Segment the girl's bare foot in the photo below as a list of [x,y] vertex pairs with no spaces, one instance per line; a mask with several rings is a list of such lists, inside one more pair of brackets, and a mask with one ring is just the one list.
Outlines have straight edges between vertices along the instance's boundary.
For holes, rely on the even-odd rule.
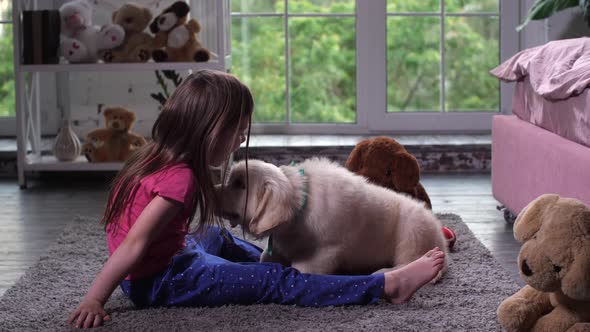
[[385,273],[384,296],[388,301],[398,304],[405,302],[410,299],[417,290],[436,277],[439,272],[443,268],[445,260],[445,254],[437,247],[428,252],[424,255],[404,267]]

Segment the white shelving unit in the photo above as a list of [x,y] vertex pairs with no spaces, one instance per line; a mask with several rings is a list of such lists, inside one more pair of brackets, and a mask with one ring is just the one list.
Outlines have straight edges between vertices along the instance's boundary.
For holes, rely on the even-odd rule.
[[[71,162],[64,162],[57,160],[54,156],[42,154],[41,135],[40,89],[42,89],[39,78],[40,73],[56,73],[67,81],[69,72],[136,71],[174,70],[189,72],[202,69],[210,69],[224,71],[228,71],[231,65],[231,58],[229,38],[229,0],[191,0],[187,1],[194,11],[195,7],[199,13],[215,13],[207,17],[197,17],[201,24],[209,22],[208,27],[213,22],[216,31],[209,31],[205,39],[202,31],[200,37],[208,48],[218,56],[207,63],[158,63],[154,62],[125,64],[120,63],[74,64],[65,63],[41,65],[21,65],[22,57],[21,14],[23,10],[47,9],[45,0],[14,0],[12,11],[13,20],[15,87],[16,91],[17,157],[18,179],[21,188],[26,188],[27,176],[30,172],[47,171],[117,171],[122,167],[122,163],[88,163],[83,155]],[[39,4],[45,4],[41,9]]]

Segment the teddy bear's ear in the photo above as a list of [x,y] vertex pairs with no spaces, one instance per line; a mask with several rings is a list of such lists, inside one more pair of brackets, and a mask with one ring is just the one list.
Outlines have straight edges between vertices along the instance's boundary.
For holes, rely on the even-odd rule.
[[353,172],[358,172],[362,168],[363,164],[363,160],[364,156],[370,145],[370,140],[365,140],[360,142],[355,146],[350,154],[348,159],[346,162],[345,167],[349,170]]
[[[577,228],[576,229],[582,235],[581,240],[582,245],[578,245],[576,249],[572,248],[575,255],[574,260],[567,273],[562,280],[562,290],[568,297],[582,301],[590,301],[590,273],[587,272],[590,271],[590,207],[583,206],[582,211],[574,216]],[[577,200],[578,206],[585,205]]]
[[181,18],[186,16],[188,15],[190,11],[190,7],[189,6],[186,2],[182,1],[177,1],[171,5],[169,12],[174,12],[174,14],[178,17],[176,18]]
[[590,240],[590,206],[586,206],[584,210],[581,215],[580,219],[578,223],[581,232],[586,238]]
[[157,17],[153,19],[153,20],[149,26],[151,33],[156,34],[160,31],[158,23],[158,18],[161,16],[157,16]]
[[560,197],[555,194],[545,194],[540,196],[528,204],[519,214],[516,220],[513,228],[515,239],[522,243],[533,237],[539,230],[543,221],[546,211],[554,205]]
[[116,21],[116,17],[118,13],[118,10],[114,10],[116,11],[113,11],[111,19],[112,19],[112,22],[115,22]]
[[564,278],[561,281],[563,293],[573,299],[581,301],[590,301],[590,273],[587,272],[590,271],[590,247],[586,245],[573,250],[578,252],[573,262]]
[[125,115],[126,119],[131,123],[135,122],[136,118],[136,114],[134,112],[128,111],[127,111]]
[[112,114],[113,110],[110,108],[106,108],[103,112],[104,117],[110,117]]
[[404,191],[412,191],[418,185],[420,177],[419,175],[420,173],[419,165],[415,157],[410,154],[406,152],[399,152],[394,154],[393,177],[394,184],[397,190]]
[[152,20],[153,16],[149,8],[143,8],[143,15],[146,22],[150,22]]

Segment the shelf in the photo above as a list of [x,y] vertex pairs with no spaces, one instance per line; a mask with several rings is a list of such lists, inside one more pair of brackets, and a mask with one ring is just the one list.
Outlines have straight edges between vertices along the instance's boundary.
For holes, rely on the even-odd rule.
[[85,64],[59,64],[37,65],[20,65],[20,71],[25,72],[73,72],[96,71],[131,71],[164,70],[194,70],[201,69],[224,70],[223,66],[220,62],[214,61],[207,62],[180,62],[158,63],[154,62],[140,63],[107,63]]
[[[210,62],[165,62],[161,63],[151,60],[145,63],[103,63],[69,64],[62,56],[59,64],[22,64],[23,36],[22,11],[27,10],[40,10],[55,9],[52,1],[14,0],[12,4],[12,13],[14,49],[15,97],[16,106],[17,162],[19,184],[21,188],[26,188],[27,172],[52,171],[93,172],[108,171],[118,171],[124,166],[121,162],[105,163],[88,163],[83,155],[71,162],[63,162],[58,160],[40,145],[43,121],[54,113],[58,113],[63,118],[70,117],[72,108],[80,105],[72,104],[73,96],[70,90],[80,93],[76,84],[78,74],[71,78],[69,73],[87,73],[92,75],[81,75],[89,94],[95,88],[108,89],[99,93],[100,104],[120,104],[115,102],[120,96],[113,97],[113,101],[108,99],[110,89],[121,89],[120,85],[111,88],[106,80],[122,79],[116,75],[103,75],[99,73],[137,72],[153,72],[159,70],[176,70],[184,77],[186,73],[203,69],[229,72],[231,67],[230,29],[231,25],[230,0],[188,0],[191,10],[191,15],[198,20],[205,29],[199,33],[200,39],[212,54]],[[93,16],[98,21],[106,19],[109,23],[113,7],[119,7],[114,1],[111,5],[94,0],[93,7],[98,14]],[[48,81],[55,82],[56,88],[49,86],[47,97],[41,98],[41,91],[47,88]],[[155,13],[162,10],[152,5],[145,5]],[[129,103],[136,101],[134,95],[130,92]],[[45,73],[56,73],[46,77]],[[55,98],[51,95],[55,89]]]
[[75,161],[67,162],[57,160],[54,156],[40,156],[28,155],[25,162],[24,169],[28,171],[119,171],[122,167],[123,164],[119,162],[91,163],[87,162],[86,158],[83,156],[78,157]]

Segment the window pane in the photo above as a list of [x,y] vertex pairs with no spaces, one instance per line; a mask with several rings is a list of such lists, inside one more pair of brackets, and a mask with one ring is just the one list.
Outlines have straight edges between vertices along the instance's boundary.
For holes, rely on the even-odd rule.
[[12,21],[12,0],[0,0],[0,20],[3,21]]
[[418,0],[420,1],[412,0],[388,0],[387,5],[387,13],[412,12],[440,12],[440,0]]
[[14,73],[13,50],[13,45],[12,24],[0,24],[0,117],[15,117],[15,96]]
[[354,123],[356,119],[356,51],[355,18],[329,18],[307,17],[305,18],[289,18],[290,52],[290,86],[292,122],[335,123]]
[[253,121],[258,122],[284,122],[286,118],[285,71],[285,54],[283,19],[271,17],[255,18],[245,18],[233,17],[232,22],[232,72],[251,88],[255,101],[255,109]]
[[284,13],[284,0],[231,0],[231,11],[234,13]]
[[289,0],[288,3],[288,10],[290,14],[313,13],[346,13],[350,14],[355,13],[355,0],[309,0],[305,1],[297,0]]
[[440,52],[440,19],[436,17],[389,17],[387,21],[387,80],[388,112],[441,111],[440,94],[441,57]]
[[447,17],[446,22],[446,92],[446,111],[499,111],[499,81],[487,73],[499,64],[499,22],[497,17]]
[[499,13],[499,0],[445,0],[445,12],[454,13],[480,13],[484,12],[489,13]]

